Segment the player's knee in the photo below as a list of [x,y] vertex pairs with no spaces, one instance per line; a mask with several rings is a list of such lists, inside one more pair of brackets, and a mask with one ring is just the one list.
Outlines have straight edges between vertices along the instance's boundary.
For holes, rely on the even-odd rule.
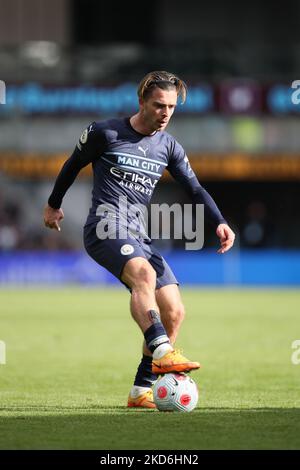
[[139,260],[132,265],[130,275],[132,287],[133,289],[148,288],[154,289],[156,284],[156,273],[150,264],[150,263],[145,260]]
[[148,288],[155,289],[156,281],[156,273],[155,271],[147,260],[140,258],[135,258],[127,262],[122,275],[122,280],[134,290],[142,288]]
[[156,280],[156,273],[154,269],[153,269],[151,265],[146,265],[141,266],[138,270],[135,277],[135,286],[138,287],[143,287],[147,286],[153,288],[155,288]]
[[183,304],[178,304],[180,305],[173,306],[168,310],[167,317],[167,322],[169,326],[170,330],[171,329],[179,328],[178,327],[182,322],[184,320],[185,314],[185,310]]
[[185,310],[183,305],[181,304],[177,306],[172,310],[172,316],[173,322],[177,324],[181,324],[184,319],[185,315]]

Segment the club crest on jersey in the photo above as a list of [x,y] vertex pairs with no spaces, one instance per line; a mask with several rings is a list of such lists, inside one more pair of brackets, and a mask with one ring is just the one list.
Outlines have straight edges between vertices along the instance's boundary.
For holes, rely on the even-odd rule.
[[134,251],[134,247],[132,245],[128,244],[125,244],[121,247],[120,251],[122,255],[129,255],[133,253]]

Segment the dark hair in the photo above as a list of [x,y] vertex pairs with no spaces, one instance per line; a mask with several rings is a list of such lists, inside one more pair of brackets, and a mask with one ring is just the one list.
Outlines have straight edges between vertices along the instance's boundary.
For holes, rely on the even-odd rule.
[[185,102],[187,91],[187,87],[184,81],[183,81],[173,74],[165,71],[154,71],[147,74],[141,81],[138,87],[137,93],[139,98],[143,100],[147,99],[151,94],[155,86],[165,90],[175,87],[178,96],[181,96],[183,104]]

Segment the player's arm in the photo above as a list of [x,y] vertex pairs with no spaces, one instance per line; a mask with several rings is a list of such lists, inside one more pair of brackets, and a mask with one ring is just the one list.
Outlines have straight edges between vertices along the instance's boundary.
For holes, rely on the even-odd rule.
[[64,218],[64,214],[61,208],[63,198],[67,191],[73,183],[81,169],[83,168],[93,161],[97,154],[99,139],[97,136],[96,129],[93,128],[94,122],[84,131],[72,155],[66,160],[57,177],[52,192],[44,209],[44,223],[46,227],[60,231],[59,222]]
[[233,245],[235,237],[234,233],[231,229],[211,196],[199,182],[194,172],[191,167],[187,157],[182,147],[175,141],[173,145],[171,157],[169,161],[168,169],[171,174],[184,188],[195,204],[204,204],[204,213],[215,228],[217,236],[219,237],[221,246],[217,253],[224,253],[230,249]]

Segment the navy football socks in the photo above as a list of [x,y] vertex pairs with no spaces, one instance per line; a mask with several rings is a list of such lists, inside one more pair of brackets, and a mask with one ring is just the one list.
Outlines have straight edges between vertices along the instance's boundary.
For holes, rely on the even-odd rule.
[[158,376],[152,372],[152,357],[144,355],[143,355],[137,371],[137,373],[135,377],[134,384],[136,386],[144,387],[148,387],[150,388],[156,380],[157,380]]
[[155,310],[150,310],[149,315],[154,323],[144,332],[144,336],[148,349],[153,353],[157,347],[164,343],[169,343],[169,339],[167,335],[166,331],[163,325],[160,320],[159,314]]

